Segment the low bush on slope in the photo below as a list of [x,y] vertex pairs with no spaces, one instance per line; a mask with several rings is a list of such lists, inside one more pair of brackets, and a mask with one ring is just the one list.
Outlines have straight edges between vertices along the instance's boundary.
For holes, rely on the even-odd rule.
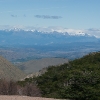
[[23,95],[27,96],[40,97],[41,95],[41,93],[39,89],[35,83],[31,83],[27,82],[29,83],[24,83],[24,85],[21,84],[21,81],[16,82],[12,80],[8,81],[4,79],[1,79],[0,82],[0,95]]

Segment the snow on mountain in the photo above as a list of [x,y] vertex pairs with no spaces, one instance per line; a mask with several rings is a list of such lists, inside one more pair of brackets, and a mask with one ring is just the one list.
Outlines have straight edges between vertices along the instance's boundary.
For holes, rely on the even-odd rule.
[[100,39],[98,39],[94,36],[90,34],[85,33],[83,30],[77,30],[73,29],[61,28],[50,27],[46,28],[47,27],[41,28],[42,27],[38,28],[25,28],[15,27],[13,28],[6,29],[4,30],[0,30],[0,43],[3,45],[36,45],[34,44],[39,45],[44,45],[59,44],[73,43],[76,42],[96,42],[100,41]]
[[12,28],[14,29],[10,29],[16,31],[22,31],[20,30],[27,31],[36,32],[34,31],[41,32],[43,34],[44,33],[45,34],[49,34],[54,33],[52,34],[57,33],[59,33],[63,35],[70,35],[73,36],[71,35],[76,36],[83,36],[87,35],[91,36],[91,35],[84,32],[83,31],[83,30],[67,29],[65,27],[64,29],[62,28],[57,29],[59,28],[55,29],[56,28],[37,28],[33,29],[35,28],[31,29],[24,29],[16,28]]
[[7,26],[0,26],[0,30],[13,31],[27,31],[36,32],[34,31],[41,32],[43,34],[51,34],[58,33],[64,35],[79,36],[87,36],[85,35],[89,36],[93,36],[97,38],[100,38],[100,29],[85,29],[87,30],[79,29],[73,29],[58,27],[52,27],[54,26],[48,27],[34,27],[30,26],[32,27],[28,26],[29,27],[23,26],[12,26],[14,27],[9,26],[5,25]]

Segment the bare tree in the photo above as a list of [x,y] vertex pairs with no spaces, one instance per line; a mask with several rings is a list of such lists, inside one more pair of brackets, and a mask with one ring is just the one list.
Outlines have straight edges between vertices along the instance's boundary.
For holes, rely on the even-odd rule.
[[29,96],[34,96],[32,97],[39,96],[37,97],[41,96],[41,94],[39,88],[38,89],[36,85],[31,83],[30,85],[29,83],[27,84],[26,85],[23,90],[23,94]]
[[0,95],[21,95],[32,96],[36,96],[40,97],[41,95],[41,93],[39,89],[36,84],[32,83],[28,83],[24,86],[21,86],[17,84],[18,83],[12,80],[8,81],[7,82],[4,78],[3,80],[0,80]]

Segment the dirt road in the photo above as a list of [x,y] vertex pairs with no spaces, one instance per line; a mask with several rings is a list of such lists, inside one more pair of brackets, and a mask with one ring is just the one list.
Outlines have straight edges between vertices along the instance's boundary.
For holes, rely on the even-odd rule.
[[46,98],[34,97],[22,96],[11,96],[1,95],[0,98],[0,100],[60,100],[58,99]]

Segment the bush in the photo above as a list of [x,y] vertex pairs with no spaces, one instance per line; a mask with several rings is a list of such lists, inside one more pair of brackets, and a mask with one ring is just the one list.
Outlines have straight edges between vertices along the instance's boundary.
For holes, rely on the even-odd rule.
[[34,96],[40,97],[41,96],[41,92],[40,91],[38,87],[37,89],[37,85],[33,83],[28,83],[23,86],[19,85],[18,82],[12,81],[14,80],[6,81],[5,79],[1,79],[3,80],[0,80],[0,95],[21,95],[32,96],[36,97]]
[[96,52],[98,53],[92,53],[83,57],[79,59],[74,60],[69,62],[69,64],[65,64],[60,66],[53,66],[48,68],[46,73],[45,73],[41,76],[37,77],[37,81],[38,85],[42,92],[42,95],[45,97],[50,97],[50,96],[54,98],[59,98],[77,100],[100,100],[100,52]]

